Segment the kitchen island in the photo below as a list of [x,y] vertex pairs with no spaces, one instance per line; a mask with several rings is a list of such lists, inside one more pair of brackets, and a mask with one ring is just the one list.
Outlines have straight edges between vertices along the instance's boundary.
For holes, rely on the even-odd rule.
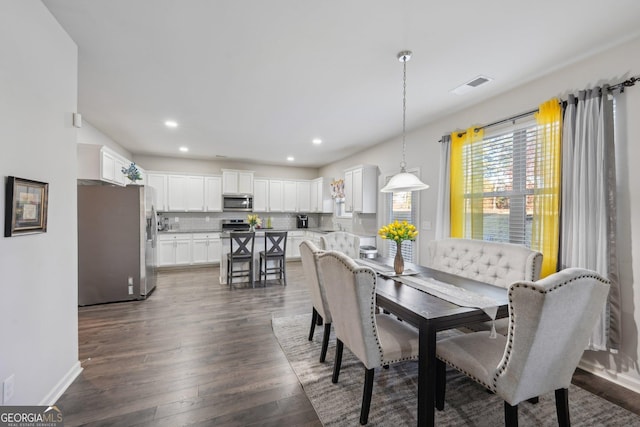
[[[321,233],[300,229],[288,230],[266,229],[256,229],[255,234],[253,262],[254,282],[259,282],[260,274],[259,270],[260,252],[265,250],[265,239],[264,237],[265,231],[287,231],[286,256],[287,260],[300,258],[299,246],[302,241],[308,239],[319,245],[319,242]],[[222,232],[220,235],[220,276],[219,278],[220,284],[226,284],[227,280],[227,255],[230,251],[230,236],[229,232]],[[247,281],[246,277],[241,279]]]

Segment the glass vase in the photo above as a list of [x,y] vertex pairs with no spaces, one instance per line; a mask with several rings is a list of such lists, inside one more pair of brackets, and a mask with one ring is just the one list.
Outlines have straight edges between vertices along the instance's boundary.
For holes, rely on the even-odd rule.
[[402,243],[400,242],[396,242],[397,247],[396,250],[396,254],[394,260],[394,270],[397,275],[401,275],[404,271],[404,262],[402,254],[401,247]]

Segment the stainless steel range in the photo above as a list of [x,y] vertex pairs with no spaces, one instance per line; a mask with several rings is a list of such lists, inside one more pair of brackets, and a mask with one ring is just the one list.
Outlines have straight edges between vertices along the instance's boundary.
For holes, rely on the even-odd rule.
[[250,227],[249,223],[243,219],[226,219],[221,222],[222,227],[222,231],[248,231]]

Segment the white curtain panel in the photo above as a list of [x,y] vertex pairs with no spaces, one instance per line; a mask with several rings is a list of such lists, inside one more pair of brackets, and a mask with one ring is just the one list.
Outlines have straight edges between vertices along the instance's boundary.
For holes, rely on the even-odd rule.
[[[611,111],[606,89],[604,97],[600,88],[590,90],[580,91],[577,98],[570,94],[565,112],[563,134],[563,152],[562,165],[563,171],[562,192],[560,268],[579,267],[593,270],[608,278],[617,277],[617,271],[611,272],[610,252],[609,248],[615,241],[608,232],[616,224],[608,224],[611,208],[615,214],[615,203],[611,207],[610,200],[607,150],[610,146],[613,154],[613,134],[610,119]],[[587,348],[591,350],[607,350],[609,342],[610,308],[612,304],[606,304],[593,331]]]
[[440,171],[437,206],[435,234],[435,240],[439,240],[450,237],[450,165],[451,139],[450,135],[444,135],[441,141],[440,160]]

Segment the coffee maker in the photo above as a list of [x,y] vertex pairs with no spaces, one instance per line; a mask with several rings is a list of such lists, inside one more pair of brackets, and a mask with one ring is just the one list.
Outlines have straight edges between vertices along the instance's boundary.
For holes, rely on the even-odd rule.
[[297,228],[308,228],[308,215],[297,215]]

